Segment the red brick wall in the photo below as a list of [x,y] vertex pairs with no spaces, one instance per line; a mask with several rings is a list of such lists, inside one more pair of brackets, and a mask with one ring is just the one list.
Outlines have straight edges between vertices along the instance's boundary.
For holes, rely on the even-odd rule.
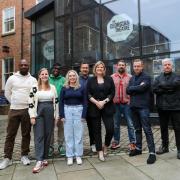
[[[18,62],[21,58],[21,16],[22,8],[21,4],[22,0],[1,0],[0,5],[0,89],[2,89],[2,59],[4,59],[6,57],[14,57],[15,61],[15,71],[17,71],[18,67]],[[5,36],[2,35],[2,10],[9,7],[15,7],[15,33]],[[29,62],[30,60],[30,48],[31,38],[31,23],[29,20],[25,19],[23,19],[23,32],[24,30],[23,39],[23,58],[28,60]],[[23,0],[24,6],[24,12],[31,8],[32,7],[36,4],[36,0]],[[3,53],[2,50],[2,46],[5,45],[11,47],[9,53]]]

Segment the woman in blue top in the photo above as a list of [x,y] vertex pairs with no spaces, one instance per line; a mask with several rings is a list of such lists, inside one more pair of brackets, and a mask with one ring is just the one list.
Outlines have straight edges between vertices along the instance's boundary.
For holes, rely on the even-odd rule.
[[64,86],[61,91],[60,98],[60,117],[62,122],[63,120],[64,124],[64,133],[66,145],[66,149],[67,165],[72,165],[73,163],[73,157],[76,157],[76,161],[78,165],[82,164],[82,161],[81,157],[83,154],[83,121],[85,120],[87,108],[87,96],[84,88],[80,86],[79,79],[79,77],[76,71],[73,70],[69,70],[66,76],[66,80]]

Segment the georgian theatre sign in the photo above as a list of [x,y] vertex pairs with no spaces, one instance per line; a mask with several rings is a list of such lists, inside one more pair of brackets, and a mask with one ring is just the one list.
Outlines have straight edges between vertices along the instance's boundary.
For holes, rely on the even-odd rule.
[[107,33],[108,37],[112,39],[115,42],[123,41],[127,39],[130,34],[132,33],[133,29],[133,23],[131,18],[125,14],[119,14],[121,15],[117,15],[113,16],[107,25]]

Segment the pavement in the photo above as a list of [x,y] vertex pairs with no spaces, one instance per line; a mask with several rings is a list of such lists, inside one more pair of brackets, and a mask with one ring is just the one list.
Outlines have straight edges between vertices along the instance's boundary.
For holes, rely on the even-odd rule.
[[[55,150],[54,156],[49,159],[49,165],[45,168],[38,174],[33,174],[32,169],[35,164],[34,151],[33,133],[31,132],[32,137],[31,142],[30,149],[31,151],[29,155],[31,160],[31,165],[27,166],[23,166],[20,162],[20,156],[21,140],[20,129],[19,129],[16,140],[14,148],[13,159],[13,165],[9,167],[4,170],[0,170],[0,180],[43,180],[87,180],[132,180],[144,180],[148,179],[159,180],[169,180],[171,179],[176,180],[180,180],[180,161],[176,157],[177,155],[174,138],[174,134],[172,129],[169,129],[170,145],[170,152],[159,156],[157,156],[157,160],[155,164],[151,165],[147,165],[146,162],[148,155],[146,140],[143,133],[143,154],[135,157],[128,157],[128,144],[127,127],[122,125],[121,130],[121,147],[114,151],[110,149],[108,151],[108,155],[105,162],[100,162],[97,157],[97,154],[91,153],[89,145],[88,130],[85,122],[84,143],[84,150],[83,165],[77,165],[75,161],[72,166],[67,166],[65,157],[58,155],[57,150]],[[7,116],[0,115],[0,162],[3,157],[3,151],[6,132],[7,120]],[[152,129],[153,131],[156,148],[158,148],[161,142],[160,137],[160,130],[159,126],[153,126]],[[105,131],[103,126],[102,134],[104,138]]]

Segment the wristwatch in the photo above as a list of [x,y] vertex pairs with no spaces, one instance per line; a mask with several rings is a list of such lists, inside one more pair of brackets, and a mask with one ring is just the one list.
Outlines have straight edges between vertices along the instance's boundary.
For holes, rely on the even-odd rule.
[[106,99],[105,102],[106,103],[109,101]]

